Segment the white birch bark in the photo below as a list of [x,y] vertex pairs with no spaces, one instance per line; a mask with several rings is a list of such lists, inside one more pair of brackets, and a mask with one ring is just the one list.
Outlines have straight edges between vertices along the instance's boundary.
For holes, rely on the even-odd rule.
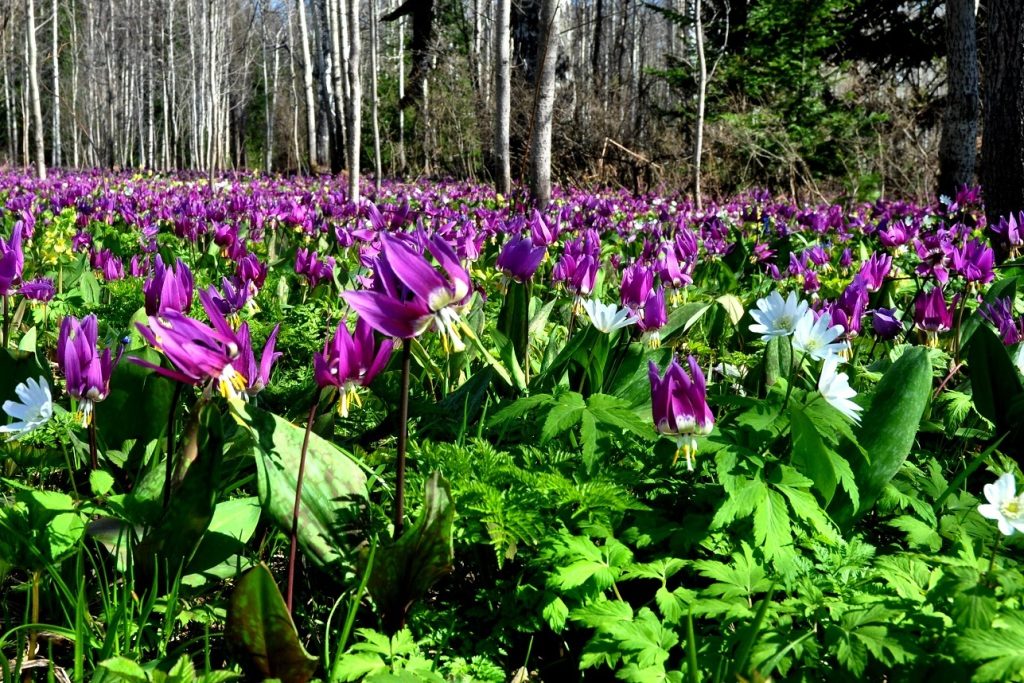
[[27,35],[28,53],[28,70],[34,134],[34,144],[36,176],[40,179],[46,179],[45,147],[43,122],[38,74],[38,51],[37,44],[34,0],[27,0],[26,6],[28,37]]

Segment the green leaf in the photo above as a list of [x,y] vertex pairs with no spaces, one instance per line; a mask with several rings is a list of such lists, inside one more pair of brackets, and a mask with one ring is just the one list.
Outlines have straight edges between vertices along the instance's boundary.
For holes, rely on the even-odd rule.
[[892,526],[905,532],[907,541],[912,547],[919,549],[926,549],[934,553],[941,548],[942,540],[934,526],[927,524],[918,518],[907,515],[902,515],[888,522]]
[[104,496],[112,490],[114,483],[114,477],[104,470],[92,470],[89,475],[90,488],[95,496]]
[[765,381],[768,387],[777,383],[779,379],[788,377],[793,360],[789,337],[771,337],[767,343],[765,350]]
[[980,326],[973,335],[968,350],[968,359],[971,376],[971,385],[974,404],[978,412],[996,426],[997,436],[1020,427],[1013,419],[1012,406],[1021,400],[1024,393],[1019,375],[1005,347],[993,331],[986,326]]
[[[106,399],[96,404],[94,413],[98,432],[104,443],[113,448],[120,448],[124,442],[133,439],[143,445],[163,435],[166,430],[168,416],[174,393],[174,381],[145,368],[130,362],[120,362],[111,375],[110,392]],[[157,365],[161,362],[159,355],[149,349],[141,349],[131,354]]]
[[[257,496],[227,500],[216,506],[208,528],[187,569],[188,574],[198,574],[221,578],[228,578],[247,568],[252,562],[244,558],[246,545],[253,535],[258,525],[262,509]],[[187,577],[182,580],[190,585],[197,585]]]
[[1019,680],[1024,674],[1024,619],[1015,613],[1001,618],[992,628],[980,629],[969,629],[956,642],[956,650],[958,655],[969,661],[985,662],[976,672],[972,680],[977,681],[1000,681]]
[[595,418],[593,413],[589,411],[583,411],[581,418],[581,430],[580,434],[581,438],[582,450],[581,455],[587,471],[592,472],[597,459],[597,446],[598,432]]
[[312,678],[318,667],[319,661],[307,652],[300,641],[294,624],[279,590],[267,566],[261,563],[244,574],[236,584],[229,601],[225,634],[229,642],[243,654],[243,663],[249,676],[259,675],[263,678],[278,678],[284,683],[305,683]]
[[835,492],[838,480],[832,460],[841,456],[829,452],[811,421],[797,404],[793,404],[790,412],[791,438],[793,451],[791,463],[795,468],[813,481],[816,489],[820,492],[826,505],[830,502]]
[[455,511],[449,483],[436,472],[426,480],[423,508],[417,521],[398,539],[377,549],[367,587],[380,611],[386,631],[394,633],[400,629],[412,604],[423,597],[436,581],[451,571],[453,564],[453,543],[452,528]]
[[[310,434],[299,512],[298,540],[303,550],[312,561],[324,569],[340,560],[346,551],[355,546],[355,536],[362,531],[361,519],[368,504],[365,474],[349,455],[315,434]],[[290,534],[301,452],[305,430],[274,414],[263,411],[239,401],[232,401],[231,411],[237,422],[251,433],[257,465],[259,499],[264,510],[283,532]]]
[[780,557],[784,549],[792,545],[792,533],[789,514],[785,500],[778,491],[769,491],[767,496],[760,502],[754,513],[754,531],[756,544],[763,550],[766,558],[773,559]]
[[554,405],[548,414],[541,432],[541,442],[547,442],[555,436],[565,431],[579,422],[586,405],[582,395],[576,392],[570,391],[558,397]]
[[907,350],[886,372],[877,386],[870,406],[865,412],[861,425],[857,431],[857,442],[867,455],[866,462],[862,459],[854,470],[861,504],[855,510],[849,501],[833,506],[836,510],[831,516],[842,525],[849,524],[872,508],[886,486],[903,464],[909,454],[917,434],[919,424],[931,395],[932,373],[927,348],[914,347]]

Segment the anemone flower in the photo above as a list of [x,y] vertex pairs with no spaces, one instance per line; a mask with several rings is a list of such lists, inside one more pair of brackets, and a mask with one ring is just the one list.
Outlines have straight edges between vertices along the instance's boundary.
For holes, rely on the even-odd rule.
[[773,291],[768,297],[759,299],[756,303],[757,309],[750,312],[756,324],[750,325],[750,331],[760,335],[764,342],[776,337],[786,337],[793,334],[797,324],[808,310],[807,301],[799,300],[795,292],[790,292],[784,301],[779,291]]
[[591,299],[583,302],[583,307],[595,328],[608,335],[613,331],[636,323],[638,319],[629,307],[619,309],[613,304],[605,304],[596,299]]
[[808,309],[796,324],[793,336],[793,349],[816,360],[824,360],[831,356],[838,356],[849,347],[845,342],[834,341],[843,335],[844,330],[841,325],[831,325],[831,315],[825,311],[818,316],[812,311]]
[[714,419],[706,400],[705,378],[696,361],[691,355],[686,359],[690,369],[689,375],[673,357],[663,377],[659,376],[658,367],[649,360],[649,376],[651,387],[652,417],[658,433],[676,436],[677,448],[676,459],[681,451],[685,456],[688,470],[693,471],[693,457],[697,447],[695,435],[708,435],[714,426]]
[[988,502],[979,506],[978,511],[983,517],[996,521],[1000,532],[1005,535],[1010,536],[1016,531],[1024,532],[1024,495],[1020,496],[1016,495],[1014,475],[1010,473],[1005,473],[998,478],[994,484],[986,484],[983,488],[984,494]]
[[3,403],[2,408],[15,421],[7,425],[0,426],[0,432],[9,434],[7,441],[13,441],[19,439],[46,423],[53,416],[53,408],[50,387],[44,376],[38,379],[30,378],[15,387],[15,393],[20,402],[8,400]]
[[818,391],[826,402],[852,421],[856,423],[860,422],[860,412],[863,408],[851,400],[858,393],[850,387],[846,373],[837,372],[839,360],[835,355],[825,358],[818,384]]

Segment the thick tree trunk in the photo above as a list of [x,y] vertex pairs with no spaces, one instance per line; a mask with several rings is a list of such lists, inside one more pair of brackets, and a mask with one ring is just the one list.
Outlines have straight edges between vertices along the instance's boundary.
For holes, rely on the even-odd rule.
[[991,0],[988,4],[988,17],[987,46],[984,71],[986,76],[984,104],[984,124],[981,178],[985,196],[986,210],[990,223],[1005,215],[1024,209],[1024,4],[1018,0]]
[[978,121],[979,81],[975,24],[975,0],[946,0],[947,96],[939,154],[939,166],[938,191],[940,195],[954,196],[961,185],[973,185]]
[[496,15],[495,42],[495,100],[496,104],[495,113],[494,148],[495,166],[495,185],[496,191],[507,195],[511,190],[510,116],[511,110],[510,20],[511,12],[511,0],[499,0]]
[[40,179],[45,179],[47,175],[46,171],[44,134],[38,74],[38,50],[37,45],[34,0],[27,0],[26,7],[27,18],[28,64],[28,70],[34,133],[34,147],[36,175]]
[[558,48],[560,0],[543,0],[541,8],[541,29],[544,35],[537,61],[539,69],[536,100],[530,149],[530,185],[531,193],[538,208],[542,210],[546,208],[551,199],[551,141],[555,94],[555,69],[558,56]]

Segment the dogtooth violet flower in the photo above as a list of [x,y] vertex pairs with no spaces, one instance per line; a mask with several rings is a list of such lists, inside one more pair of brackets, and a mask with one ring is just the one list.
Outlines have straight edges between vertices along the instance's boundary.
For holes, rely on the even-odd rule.
[[84,428],[91,423],[95,404],[105,399],[109,393],[109,383],[113,370],[120,358],[124,346],[122,343],[117,358],[112,358],[110,349],[106,348],[101,351],[97,350],[97,319],[95,315],[88,315],[80,321],[71,315],[63,319],[58,337],[56,361],[65,377],[67,394],[79,401],[78,413]]
[[862,407],[851,401],[858,393],[849,386],[847,373],[837,372],[840,359],[834,355],[825,358],[818,383],[818,391],[827,403],[854,422],[859,424]]
[[161,352],[172,362],[176,369],[167,369],[136,357],[130,358],[132,362],[175,380],[196,385],[209,383],[215,385],[223,397],[239,399],[249,380],[236,369],[233,362],[240,356],[241,344],[237,333],[231,328],[213,300],[215,289],[199,291],[199,298],[213,326],[209,326],[175,311],[167,311],[158,316],[149,316],[148,325],[136,324],[141,334],[156,350]]
[[1007,536],[1011,535],[1016,531],[1024,532],[1024,495],[1016,495],[1014,475],[1010,473],[1005,473],[998,478],[994,484],[986,484],[983,488],[984,494],[988,502],[980,505],[977,510],[983,517],[996,521],[1000,532]]
[[418,336],[432,327],[441,334],[444,346],[458,352],[465,350],[458,328],[465,328],[460,316],[462,308],[467,304],[472,292],[469,274],[462,266],[452,248],[438,235],[426,241],[427,250],[440,265],[443,275],[434,268],[423,255],[396,239],[385,235],[382,239],[382,248],[376,264],[375,290],[345,291],[342,296],[370,326],[385,335],[407,339]]
[[915,297],[914,306],[914,320],[920,328],[928,333],[930,342],[934,340],[938,333],[950,330],[953,324],[952,313],[946,302],[943,291],[941,286],[936,286],[927,292],[922,291]]
[[0,236],[0,296],[6,296],[14,293],[15,289],[20,282],[24,265],[24,256],[22,248],[22,228],[20,224],[14,227],[9,241]]
[[187,266],[179,258],[172,268],[165,265],[160,255],[156,255],[152,277],[145,282],[143,286],[146,314],[150,316],[169,310],[185,313],[190,309],[193,299],[193,277]]
[[0,426],[0,433],[8,433],[8,441],[17,440],[46,423],[53,416],[53,408],[50,388],[44,376],[38,379],[30,378],[15,387],[15,393],[20,402],[8,400],[3,403],[2,408],[15,421],[7,425]]
[[375,376],[386,366],[391,354],[394,342],[389,338],[376,347],[372,328],[368,322],[360,317],[356,323],[354,334],[350,333],[343,320],[338,326],[333,337],[325,342],[323,353],[314,354],[314,377],[319,387],[335,386],[340,391],[338,410],[341,417],[347,417],[351,403],[361,406],[357,388],[368,386]]
[[879,308],[871,311],[872,328],[879,339],[890,340],[894,339],[904,331],[904,323],[899,319],[894,311],[890,309]]
[[53,280],[49,278],[44,277],[31,280],[23,283],[19,291],[21,295],[30,300],[42,303],[46,303],[52,300],[56,294],[56,289]]
[[245,401],[255,396],[267,386],[275,362],[283,353],[275,351],[276,340],[280,325],[276,325],[266,340],[258,365],[256,360],[247,323],[242,323],[238,330],[237,335],[239,342],[239,353],[232,363],[236,370],[244,377],[248,379],[248,383],[241,395]]
[[531,236],[513,236],[505,245],[498,257],[496,265],[506,276],[519,282],[524,282],[532,278],[546,254],[546,246],[542,244],[535,247]]
[[714,418],[706,400],[706,388],[704,376],[694,357],[688,355],[689,375],[673,357],[662,378],[655,363],[649,361],[653,421],[658,433],[676,436],[677,450],[673,464],[681,453],[685,456],[688,470],[693,471],[693,458],[697,448],[695,435],[708,435],[714,426]]
[[756,303],[756,309],[750,312],[756,324],[750,325],[750,330],[756,334],[760,334],[763,341],[768,341],[775,337],[785,337],[794,333],[797,324],[808,310],[808,302],[798,299],[796,292],[790,292],[785,301],[778,291],[773,291],[768,297],[759,299]]

